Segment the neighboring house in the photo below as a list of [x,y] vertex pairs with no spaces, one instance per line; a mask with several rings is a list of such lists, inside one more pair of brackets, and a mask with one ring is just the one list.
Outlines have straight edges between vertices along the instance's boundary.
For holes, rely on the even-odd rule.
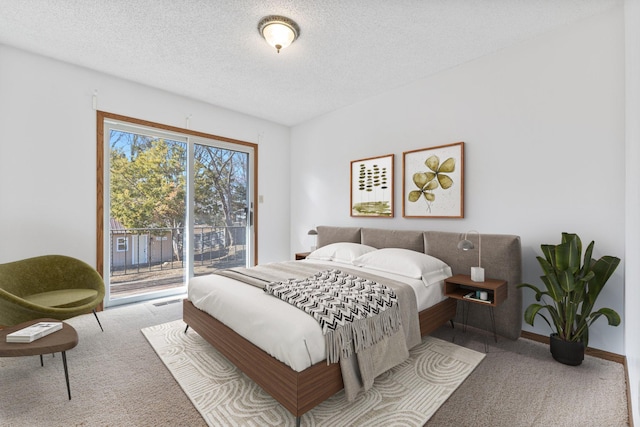
[[173,261],[173,250],[171,230],[163,229],[128,229],[115,219],[110,217],[111,244],[110,247],[111,269],[125,269],[129,267],[136,267],[142,265],[155,265]]
[[[180,261],[179,257],[176,257],[173,248],[175,230],[163,228],[133,229],[127,228],[114,218],[110,218],[110,248],[111,270],[119,270],[142,266],[153,266],[173,261]],[[235,245],[234,252],[244,248],[246,243],[245,226],[241,225],[233,226],[228,228],[228,233],[224,233],[227,227],[214,227],[207,225],[195,225],[194,230],[194,254],[196,261],[216,260],[227,255],[231,244]],[[177,229],[181,234],[176,240],[181,244],[182,229]]]

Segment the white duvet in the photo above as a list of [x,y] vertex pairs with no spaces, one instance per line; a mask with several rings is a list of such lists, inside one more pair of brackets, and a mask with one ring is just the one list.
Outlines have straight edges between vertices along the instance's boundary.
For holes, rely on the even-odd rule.
[[[282,301],[271,295],[264,293],[262,289],[225,277],[213,274],[192,278],[188,284],[188,299],[199,309],[211,315],[260,348],[267,353],[299,372],[326,358],[324,339],[321,329],[317,321],[301,310]],[[351,265],[322,261],[321,265],[332,265],[339,269],[341,265],[350,269],[365,271],[408,284],[415,290],[419,312],[445,299],[443,291],[444,284],[442,279],[426,286],[422,279],[414,279],[391,273],[369,270]],[[298,262],[319,263],[311,259]]]

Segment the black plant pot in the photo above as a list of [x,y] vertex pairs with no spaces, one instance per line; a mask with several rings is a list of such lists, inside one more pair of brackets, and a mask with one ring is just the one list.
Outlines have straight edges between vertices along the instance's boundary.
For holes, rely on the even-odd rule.
[[576,366],[581,364],[584,359],[584,354],[585,350],[584,343],[580,341],[565,341],[558,338],[557,333],[550,334],[550,351],[554,359],[559,362],[567,365]]

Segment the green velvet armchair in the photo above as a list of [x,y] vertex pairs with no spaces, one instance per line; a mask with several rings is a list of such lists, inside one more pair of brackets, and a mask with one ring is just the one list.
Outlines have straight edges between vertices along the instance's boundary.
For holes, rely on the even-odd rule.
[[11,326],[30,320],[41,318],[51,318],[63,320],[82,314],[93,312],[101,329],[102,328],[95,309],[103,300],[105,293],[104,281],[94,268],[80,260],[62,255],[46,255],[0,264],[0,326]]

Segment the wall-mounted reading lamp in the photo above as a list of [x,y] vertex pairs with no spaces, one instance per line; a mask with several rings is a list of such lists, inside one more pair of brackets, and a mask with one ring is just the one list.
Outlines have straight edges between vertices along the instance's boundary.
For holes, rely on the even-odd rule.
[[318,233],[317,233],[316,229],[310,229],[307,234],[311,236],[313,236],[314,241],[314,245],[311,246],[311,251],[313,251],[317,249],[317,237]]
[[474,245],[468,238],[469,233],[476,233],[478,236],[478,267],[471,267],[471,280],[477,282],[484,282],[485,277],[484,272],[484,268],[481,267],[481,236],[479,232],[474,230],[469,230],[471,231],[466,232],[463,240],[460,241],[457,246],[460,250],[466,251],[474,249],[475,247]]

